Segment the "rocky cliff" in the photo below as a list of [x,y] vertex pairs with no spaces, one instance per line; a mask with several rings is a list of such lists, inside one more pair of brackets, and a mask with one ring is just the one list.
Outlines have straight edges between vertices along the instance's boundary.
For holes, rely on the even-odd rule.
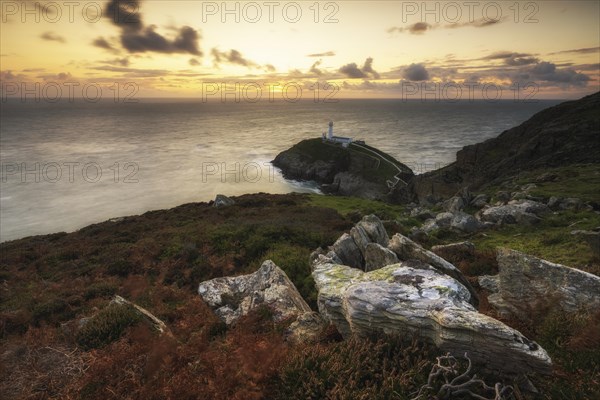
[[459,190],[467,186],[471,189],[478,189],[490,184],[494,184],[524,171],[549,167],[555,167],[583,163],[600,163],[600,92],[578,100],[566,102],[539,112],[522,124],[503,132],[497,137],[474,145],[466,146],[457,153],[456,161],[447,167],[415,177],[410,184],[409,190],[417,198],[421,200],[429,196],[440,199],[452,196]]
[[301,141],[289,149],[277,155],[272,164],[281,169],[285,177],[292,179],[307,180],[313,180],[319,183],[323,191],[343,195],[374,199],[386,200],[390,191],[390,185],[399,185],[403,186],[413,178],[413,173],[409,168],[384,152],[364,144],[352,144],[347,148],[323,141],[319,138]]

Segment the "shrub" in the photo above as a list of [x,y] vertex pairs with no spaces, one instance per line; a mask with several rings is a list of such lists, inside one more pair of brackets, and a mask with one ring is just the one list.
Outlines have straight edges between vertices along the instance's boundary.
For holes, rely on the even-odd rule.
[[432,348],[428,346],[419,345],[415,342],[409,345],[404,343],[397,336],[371,339],[352,338],[343,342],[314,346],[307,349],[298,349],[291,355],[282,369],[275,386],[273,397],[279,399],[323,399],[327,398],[346,399],[371,399],[404,398],[426,382],[431,363]]
[[87,289],[84,296],[86,300],[93,299],[99,297],[108,297],[114,295],[118,290],[117,286],[111,283],[107,282],[99,282],[91,285]]
[[139,313],[130,306],[120,305],[112,303],[93,316],[77,333],[77,343],[83,348],[87,350],[96,348],[100,348],[120,338],[121,336],[128,327],[135,325],[142,319]]

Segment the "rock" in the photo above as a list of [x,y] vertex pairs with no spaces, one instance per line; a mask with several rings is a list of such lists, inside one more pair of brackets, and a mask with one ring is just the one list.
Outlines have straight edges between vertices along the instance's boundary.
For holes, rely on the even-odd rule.
[[460,211],[453,214],[453,219],[451,220],[450,227],[453,229],[458,230],[462,232],[469,233],[473,233],[485,228],[484,224],[483,224],[471,215]]
[[367,215],[355,226],[360,227],[367,233],[369,238],[372,242],[377,243],[383,246],[387,246],[389,241],[389,237],[386,230],[381,221],[377,216],[373,215]]
[[289,327],[286,329],[285,334],[286,340],[296,344],[301,343],[311,343],[318,339],[321,333],[326,326],[326,323],[319,313],[315,312],[306,312],[299,315],[295,321],[291,323]]
[[536,177],[534,181],[537,183],[553,182],[557,180],[558,179],[558,175],[554,173],[546,172]]
[[470,203],[471,206],[475,207],[480,209],[487,205],[490,199],[489,195],[484,194],[480,194],[476,196],[475,196],[473,200]]
[[413,209],[412,208],[410,215],[412,217],[416,218],[420,220],[425,220],[433,218],[435,218],[435,216],[429,209],[422,207],[417,207]]
[[441,272],[453,278],[462,284],[469,292],[471,296],[467,301],[476,306],[478,302],[477,294],[468,281],[456,267],[450,263],[434,253],[425,249],[408,238],[399,234],[395,234],[389,242],[388,248],[396,253],[399,259],[403,261],[412,260],[412,259],[421,261],[432,266]]
[[115,295],[110,304],[116,304],[121,306],[132,307],[135,311],[152,324],[153,327],[161,334],[165,334],[172,335],[171,332],[165,323],[161,320],[145,309],[127,300],[120,296]]
[[443,206],[444,210],[453,213],[463,210],[466,205],[466,204],[462,197],[456,196],[454,196],[443,203]]
[[549,198],[547,205],[551,210],[558,210],[562,201],[562,199],[554,196],[553,196]]
[[260,305],[266,305],[272,308],[276,322],[289,318],[296,317],[300,314],[312,311],[283,270],[267,259],[257,271],[251,274],[234,277],[221,277],[203,282],[199,285],[198,292],[203,299],[227,325],[233,324],[242,316],[247,314],[251,310]]
[[481,211],[480,215],[481,221],[488,222],[492,222],[498,224],[514,224],[516,223],[533,225],[541,220],[539,216],[550,212],[550,209],[545,205],[541,203],[529,200],[519,200],[517,201],[512,201],[505,205],[486,208]]
[[521,186],[521,190],[527,193],[528,193],[534,189],[538,188],[537,187],[537,185],[533,183],[529,183],[531,184],[528,184]]
[[445,245],[441,245],[433,246],[431,249],[432,252],[445,259],[449,258],[454,257],[466,258],[474,255],[475,250],[475,246],[472,242],[468,241],[462,241],[464,242],[453,243]]
[[429,219],[424,222],[419,230],[424,233],[427,234],[433,231],[440,229],[440,227],[437,223],[435,219]]
[[582,238],[590,247],[594,256],[596,257],[600,257],[600,230],[590,231],[576,230],[571,232],[571,234],[576,235]]
[[511,196],[511,195],[509,192],[505,191],[500,191],[496,193],[496,197],[495,195],[497,201],[505,204],[510,200]]
[[436,215],[435,222],[439,228],[449,228],[454,218],[454,214],[450,212],[444,212]]
[[398,259],[395,253],[391,250],[376,243],[368,243],[366,247],[365,256],[365,271],[370,271],[378,269],[387,265],[398,263]]
[[234,200],[224,195],[220,194],[218,194],[215,199],[215,200],[213,204],[214,207],[226,207],[235,204]]
[[481,287],[486,290],[487,290],[492,293],[497,293],[499,290],[499,278],[496,274],[495,276],[489,275],[478,276],[478,282]]
[[344,265],[350,266],[354,268],[358,268],[362,269],[364,264],[364,260],[361,251],[352,237],[349,234],[345,233],[331,246],[331,248],[339,258]]
[[418,227],[412,227],[409,236],[410,239],[419,243],[424,243],[428,241],[429,239],[427,232],[422,229],[416,228]]
[[585,207],[584,203],[578,198],[566,198],[561,201],[559,205],[559,209],[564,210],[579,210]]
[[375,271],[365,273],[351,267],[324,263],[317,265],[313,274],[318,291],[318,303],[321,314],[337,327],[338,331],[345,337],[355,334],[361,336],[370,336],[377,333],[397,334],[408,339],[414,335],[432,343],[445,352],[460,356],[467,352],[475,364],[509,375],[536,372],[547,374],[551,372],[551,359],[540,346],[524,337],[521,333],[488,316],[478,313],[469,302],[470,293],[461,283],[426,264],[416,261],[411,261],[387,266]]
[[592,310],[600,308],[600,277],[592,274],[515,251],[507,249],[499,249],[497,257],[499,266],[498,283],[498,291],[488,297],[489,302],[502,316],[513,317],[526,321],[529,319],[530,313],[538,307],[549,308],[548,312],[555,310],[566,312],[574,312],[580,309],[588,309]]

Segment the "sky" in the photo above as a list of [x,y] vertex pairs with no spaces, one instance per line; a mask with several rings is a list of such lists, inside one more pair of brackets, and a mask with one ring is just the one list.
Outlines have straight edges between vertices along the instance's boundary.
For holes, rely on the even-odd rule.
[[216,1],[184,0],[14,1],[0,0],[0,87],[3,99],[10,97],[51,99],[72,97],[111,98],[120,101],[149,97],[247,101],[312,99],[325,102],[341,98],[410,98],[434,100],[489,99],[574,99],[600,90],[600,1],[594,1],[319,1]]

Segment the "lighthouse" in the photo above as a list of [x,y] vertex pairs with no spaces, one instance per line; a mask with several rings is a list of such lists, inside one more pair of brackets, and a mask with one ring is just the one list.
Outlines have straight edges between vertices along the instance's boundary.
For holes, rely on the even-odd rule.
[[330,121],[329,124],[328,139],[331,140],[333,139],[333,121]]

